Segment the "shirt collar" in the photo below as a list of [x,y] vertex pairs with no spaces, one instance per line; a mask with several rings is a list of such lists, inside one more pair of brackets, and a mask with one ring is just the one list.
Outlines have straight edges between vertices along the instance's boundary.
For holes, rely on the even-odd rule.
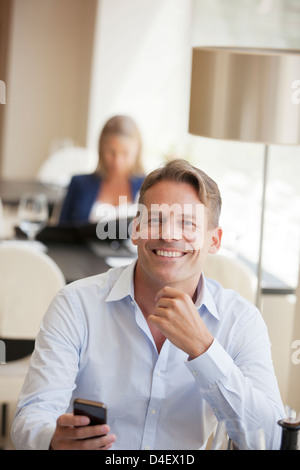
[[106,301],[115,301],[120,300],[125,297],[129,295],[134,300],[134,275],[136,260],[135,260],[125,268],[123,270],[117,279],[106,299]]
[[[137,260],[134,260],[130,265],[123,269],[122,273],[117,279],[106,299],[106,301],[116,301],[129,296],[134,300],[134,273]],[[219,321],[219,315],[212,295],[208,287],[207,282],[203,273],[202,273],[199,280],[197,297],[195,305],[198,310],[204,305],[209,312]]]
[[208,311],[218,320],[219,320],[219,314],[214,300],[211,292],[208,287],[208,284],[204,275],[202,271],[199,282],[198,287],[198,291],[197,298],[195,304],[195,305],[198,310],[203,306],[205,306]]

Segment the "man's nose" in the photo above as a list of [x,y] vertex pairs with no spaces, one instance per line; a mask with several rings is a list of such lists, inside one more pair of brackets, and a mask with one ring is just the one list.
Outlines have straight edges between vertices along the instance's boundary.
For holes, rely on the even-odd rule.
[[161,238],[165,241],[180,240],[182,237],[182,227],[177,224],[173,221],[169,219],[162,224],[161,233]]

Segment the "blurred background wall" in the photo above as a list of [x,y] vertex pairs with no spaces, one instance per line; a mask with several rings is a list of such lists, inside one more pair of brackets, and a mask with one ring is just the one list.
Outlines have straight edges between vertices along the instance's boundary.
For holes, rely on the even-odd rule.
[[7,8],[8,20],[3,22],[8,29],[8,36],[7,40],[8,52],[5,59],[6,81],[6,96],[5,115],[2,124],[1,155],[1,176],[22,179],[35,176],[40,165],[48,155],[55,139],[71,138],[77,143],[84,146],[86,141],[92,50],[93,46],[96,8],[97,4],[96,0],[55,0],[51,1],[43,0],[2,0],[1,4]]

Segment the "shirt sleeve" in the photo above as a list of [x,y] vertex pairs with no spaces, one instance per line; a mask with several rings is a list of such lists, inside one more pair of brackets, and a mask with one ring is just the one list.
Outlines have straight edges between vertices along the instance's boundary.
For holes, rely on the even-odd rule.
[[205,353],[191,361],[187,361],[186,365],[193,375],[203,398],[207,401],[219,421],[227,419],[240,419],[246,426],[254,423],[262,427],[264,431],[267,449],[279,449],[281,436],[281,431],[277,421],[284,416],[284,412],[271,358],[270,345],[266,327],[259,313],[255,315],[251,315],[248,321],[241,327],[236,328],[237,333],[235,341],[232,340],[230,345],[221,345],[216,337],[211,346]]
[[40,331],[37,337],[35,350],[32,355],[29,370],[22,389],[12,427],[12,438],[16,449],[39,450],[48,449],[56,426],[56,419],[67,410],[75,386],[75,382],[78,369],[80,350],[84,329],[80,315],[76,314],[76,307],[72,304],[72,300],[63,289],[56,297],[50,306],[42,322]]

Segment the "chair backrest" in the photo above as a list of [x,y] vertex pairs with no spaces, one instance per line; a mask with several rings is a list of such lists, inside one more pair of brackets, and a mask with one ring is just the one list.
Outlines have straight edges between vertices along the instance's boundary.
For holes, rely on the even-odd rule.
[[4,338],[23,339],[35,339],[39,329],[40,322],[48,307],[51,301],[59,289],[65,285],[65,279],[60,269],[50,257],[43,252],[22,246],[15,245],[3,242],[0,246],[0,337]]
[[37,177],[40,182],[47,184],[51,184],[63,187],[67,187],[72,177],[77,174],[85,174],[94,172],[98,163],[98,157],[97,153],[90,149],[83,147],[67,147],[56,151],[47,158],[38,171]]
[[219,254],[209,255],[203,271],[205,276],[213,279],[219,282],[225,288],[234,289],[250,302],[255,303],[257,283],[257,277],[246,264],[234,257],[227,255],[217,253]]

